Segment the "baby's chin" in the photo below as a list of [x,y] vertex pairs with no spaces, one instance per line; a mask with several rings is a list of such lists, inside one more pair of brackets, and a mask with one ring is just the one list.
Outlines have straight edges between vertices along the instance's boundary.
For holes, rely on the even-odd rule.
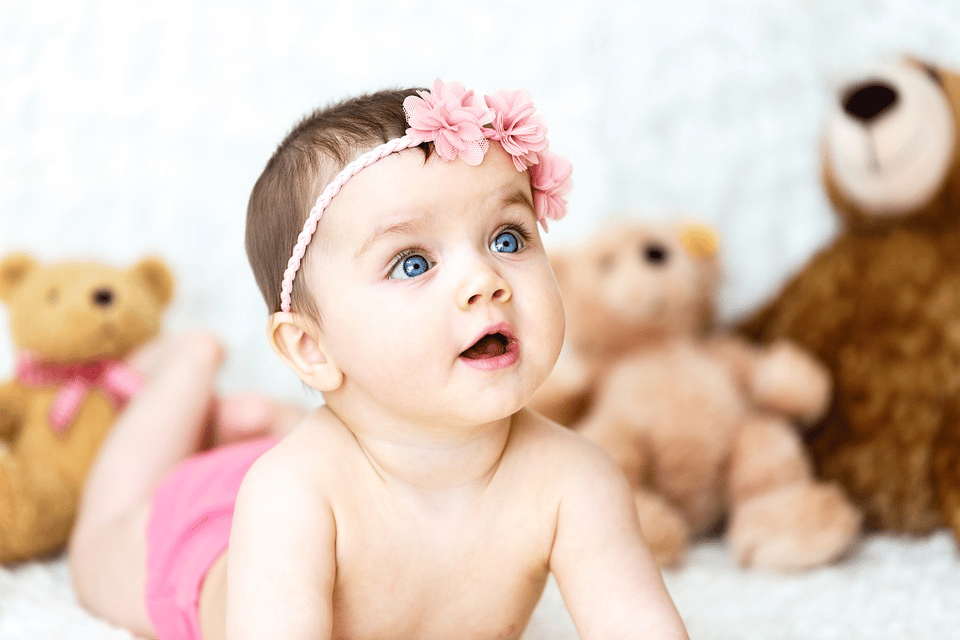
[[472,414],[471,415],[472,420],[481,424],[485,423],[490,424],[500,421],[509,419],[519,412],[523,411],[528,405],[533,395],[532,392],[518,395],[510,399],[504,398],[504,402],[500,403],[497,407],[489,407],[488,410],[482,410]]

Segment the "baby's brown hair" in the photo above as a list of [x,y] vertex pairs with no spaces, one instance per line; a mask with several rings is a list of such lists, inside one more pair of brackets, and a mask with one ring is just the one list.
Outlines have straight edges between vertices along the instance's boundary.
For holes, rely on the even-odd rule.
[[[322,189],[345,166],[361,153],[404,134],[408,125],[402,103],[407,96],[415,95],[419,88],[387,90],[348,99],[315,111],[302,119],[280,143],[255,184],[248,203],[245,240],[247,256],[264,299],[271,314],[281,310],[280,293],[284,271],[307,217]],[[294,280],[291,308],[319,323],[320,311],[306,291],[306,279],[301,277]],[[430,154],[430,144],[420,145],[425,154]]]

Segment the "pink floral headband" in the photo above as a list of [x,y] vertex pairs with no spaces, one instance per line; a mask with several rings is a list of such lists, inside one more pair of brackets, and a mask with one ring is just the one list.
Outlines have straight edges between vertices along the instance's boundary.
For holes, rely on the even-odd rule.
[[491,140],[499,142],[504,150],[512,156],[517,171],[529,171],[536,213],[540,224],[547,230],[546,219],[559,220],[566,214],[566,196],[571,187],[570,175],[572,168],[568,158],[548,151],[547,131],[533,105],[528,92],[522,90],[502,91],[480,98],[457,82],[445,84],[437,78],[431,91],[418,91],[416,96],[408,96],[402,103],[409,126],[404,136],[393,139],[363,154],[343,168],[327,186],[310,212],[284,273],[281,290],[281,309],[289,313],[294,279],[323,212],[347,181],[362,170],[388,155],[432,141],[437,154],[446,161],[459,159],[475,167],[481,163]]

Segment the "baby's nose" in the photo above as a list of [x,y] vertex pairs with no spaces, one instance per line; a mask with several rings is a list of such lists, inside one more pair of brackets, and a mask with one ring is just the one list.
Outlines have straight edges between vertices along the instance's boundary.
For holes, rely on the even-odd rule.
[[[502,298],[506,295],[506,290],[503,288],[497,288],[491,295],[491,299],[496,300]],[[472,305],[476,303],[482,299],[483,295],[478,293],[471,296],[467,301],[468,305]]]
[[465,309],[479,304],[484,301],[506,302],[511,296],[511,290],[505,279],[490,265],[482,265],[472,271],[465,277],[458,294],[459,305]]

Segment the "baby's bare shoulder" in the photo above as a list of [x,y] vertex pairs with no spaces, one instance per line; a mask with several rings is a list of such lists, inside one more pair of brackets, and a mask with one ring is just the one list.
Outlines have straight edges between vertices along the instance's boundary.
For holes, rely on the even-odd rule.
[[622,475],[615,462],[597,445],[569,428],[561,426],[537,413],[529,410],[523,410],[516,415],[514,425],[514,438],[512,454],[520,464],[529,465],[540,473],[549,474],[557,479],[565,478],[579,481],[583,474],[590,476]]
[[329,419],[328,413],[321,409],[310,414],[284,438],[255,462],[244,481],[244,485],[262,486],[265,491],[283,490],[297,494],[309,494],[309,498],[314,500],[331,488],[330,484],[341,474],[340,469],[348,449],[353,445],[354,440],[341,436],[342,427]]

